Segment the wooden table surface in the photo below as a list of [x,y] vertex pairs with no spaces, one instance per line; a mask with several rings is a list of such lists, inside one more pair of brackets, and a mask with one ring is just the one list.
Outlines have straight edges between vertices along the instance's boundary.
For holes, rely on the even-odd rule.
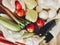
[[49,45],[60,45],[60,31],[56,38],[52,39],[49,43]]

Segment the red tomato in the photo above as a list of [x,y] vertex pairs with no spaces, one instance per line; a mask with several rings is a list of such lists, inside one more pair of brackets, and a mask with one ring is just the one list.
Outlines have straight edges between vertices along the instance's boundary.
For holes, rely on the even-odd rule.
[[15,43],[18,45],[25,45],[25,44],[18,42]]
[[17,10],[16,13],[19,17],[24,17],[25,13],[23,9],[19,10]]
[[44,25],[44,21],[42,19],[38,19],[36,22],[36,25],[40,28],[42,28]]
[[18,0],[17,2],[16,0],[15,5],[16,10],[18,10],[22,9],[22,6]]
[[34,24],[31,24],[27,26],[26,29],[28,32],[34,32]]

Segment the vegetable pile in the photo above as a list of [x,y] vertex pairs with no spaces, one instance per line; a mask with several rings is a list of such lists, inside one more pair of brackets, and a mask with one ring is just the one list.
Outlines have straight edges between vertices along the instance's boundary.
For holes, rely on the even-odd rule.
[[[0,12],[3,14],[0,14],[0,26],[1,24],[2,28],[5,28],[5,30],[1,29],[2,32],[5,38],[9,40],[9,39],[10,37],[10,36],[6,36],[10,34],[12,37],[11,38],[13,38],[15,40],[13,41],[12,40],[12,39],[10,41],[13,42],[13,43],[13,44],[9,44],[10,42],[7,44],[12,45],[16,45],[14,44],[18,45],[18,44],[25,45],[25,44],[28,45],[27,43],[23,44],[21,44],[25,42],[24,40],[24,42],[19,40],[30,38],[34,36],[32,35],[36,35],[36,34],[40,36],[45,36],[47,32],[48,32],[56,25],[60,18],[59,14],[60,16],[59,7],[60,4],[58,3],[59,4],[56,8],[57,3],[56,5],[55,2],[57,1],[52,2],[54,1],[51,0],[50,2],[47,0],[46,1],[42,0],[22,0],[24,1],[20,0],[22,1],[18,0],[13,0],[13,3],[12,0],[11,1],[11,3],[6,3],[10,1],[5,0],[7,1],[3,0],[2,0],[2,4],[0,4],[1,11],[2,10],[4,10]],[[2,41],[2,38],[0,38],[1,39],[0,42],[4,43],[5,44],[4,40],[3,42],[4,38]],[[5,16],[1,16],[4,15],[4,12],[6,16],[7,14],[8,18]],[[51,5],[49,4],[47,3],[51,3]],[[54,7],[53,4],[55,4]],[[8,33],[6,33],[7,30]],[[21,42],[22,42],[22,43],[18,43]],[[58,14],[57,12],[58,10]]]

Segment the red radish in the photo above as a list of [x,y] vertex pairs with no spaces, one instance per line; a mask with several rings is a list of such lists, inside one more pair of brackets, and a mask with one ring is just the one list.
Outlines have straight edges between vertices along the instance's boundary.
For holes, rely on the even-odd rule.
[[30,32],[34,32],[34,24],[29,24],[26,28],[27,31]]
[[23,9],[21,10],[16,11],[16,14],[20,17],[24,17],[25,13]]
[[17,2],[16,0],[15,5],[16,10],[18,10],[22,9],[22,6],[18,0]]
[[6,40],[0,39],[0,44],[9,45],[15,45],[15,44]]
[[18,45],[25,45],[25,44],[18,42],[15,43]]
[[43,19],[39,19],[36,21],[36,25],[40,28],[42,28],[44,25],[44,20]]
[[6,38],[2,35],[0,35],[0,39],[4,39]]

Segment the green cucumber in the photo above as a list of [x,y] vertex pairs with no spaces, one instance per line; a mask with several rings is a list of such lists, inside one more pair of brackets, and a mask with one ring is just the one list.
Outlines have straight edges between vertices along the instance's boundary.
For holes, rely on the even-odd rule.
[[20,27],[16,24],[8,19],[4,17],[0,17],[0,24],[13,31],[20,31]]
[[1,4],[0,3],[0,7],[6,12],[7,15],[8,13],[8,17],[9,16],[19,25],[20,29],[26,28],[25,27],[25,26],[31,23],[31,22],[25,19],[21,19],[21,17],[19,21],[14,15],[13,12],[12,12],[4,6]]

